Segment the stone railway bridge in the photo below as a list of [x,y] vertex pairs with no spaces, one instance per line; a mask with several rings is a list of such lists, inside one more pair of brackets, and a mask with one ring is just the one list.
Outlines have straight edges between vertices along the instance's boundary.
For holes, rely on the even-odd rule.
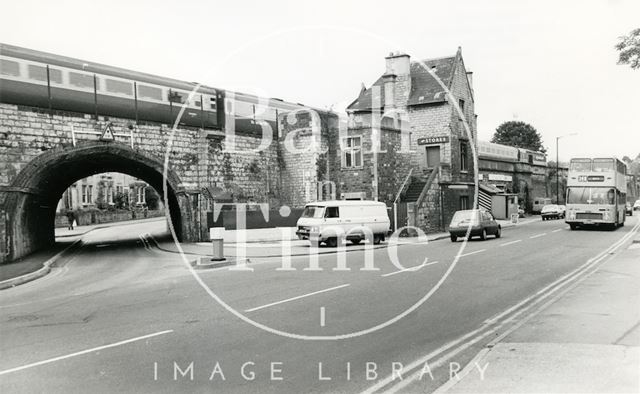
[[[224,132],[190,128],[179,128],[174,131],[166,124],[148,123],[135,125],[131,120],[64,112],[50,112],[36,108],[0,103],[0,263],[10,262],[55,243],[54,224],[56,206],[63,192],[75,182],[89,175],[105,172],[118,172],[128,174],[145,181],[167,198],[168,217],[180,241],[199,241],[208,238],[207,213],[213,208],[203,189],[212,185],[235,194],[235,201],[268,202],[273,205],[285,204],[295,206],[303,204],[310,189],[303,184],[304,177],[315,178],[317,158],[310,155],[282,152],[282,141],[277,140],[268,148],[259,152],[260,138],[235,135],[235,153],[224,152]],[[309,145],[302,136],[295,145]]]

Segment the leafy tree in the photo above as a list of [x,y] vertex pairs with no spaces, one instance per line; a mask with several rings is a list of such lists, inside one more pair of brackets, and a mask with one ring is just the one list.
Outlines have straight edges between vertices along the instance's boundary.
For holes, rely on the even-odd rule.
[[151,187],[146,187],[145,190],[145,199],[148,209],[153,210],[157,210],[159,206],[160,197],[156,191]]
[[542,144],[542,139],[540,135],[534,127],[527,123],[519,121],[508,121],[501,124],[496,130],[492,138],[491,142],[525,149],[528,149],[545,153],[547,151]]
[[128,209],[129,205],[129,200],[127,195],[121,192],[119,192],[115,194],[114,199],[115,207],[118,209]]
[[615,49],[619,51],[619,58],[617,63],[629,65],[633,69],[640,69],[640,28],[632,30],[628,36],[623,36],[619,37],[619,42],[615,45]]

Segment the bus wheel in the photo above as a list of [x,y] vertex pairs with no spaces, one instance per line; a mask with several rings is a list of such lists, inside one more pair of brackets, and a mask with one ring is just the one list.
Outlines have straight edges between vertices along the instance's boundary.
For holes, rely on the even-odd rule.
[[577,225],[573,223],[568,224],[570,225],[570,229],[572,230],[576,230],[577,229]]

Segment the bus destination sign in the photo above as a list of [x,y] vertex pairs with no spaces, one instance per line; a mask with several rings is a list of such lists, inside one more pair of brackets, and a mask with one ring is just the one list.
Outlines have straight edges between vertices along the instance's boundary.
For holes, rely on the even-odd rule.
[[582,175],[583,176],[578,176],[578,181],[581,182],[604,182],[605,178],[603,175],[597,175],[599,176],[594,175],[590,176]]

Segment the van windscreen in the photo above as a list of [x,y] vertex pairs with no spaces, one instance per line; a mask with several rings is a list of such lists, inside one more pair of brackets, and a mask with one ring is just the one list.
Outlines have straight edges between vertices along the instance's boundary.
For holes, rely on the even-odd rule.
[[322,218],[324,213],[324,207],[322,206],[306,206],[302,214],[302,217],[309,218]]

